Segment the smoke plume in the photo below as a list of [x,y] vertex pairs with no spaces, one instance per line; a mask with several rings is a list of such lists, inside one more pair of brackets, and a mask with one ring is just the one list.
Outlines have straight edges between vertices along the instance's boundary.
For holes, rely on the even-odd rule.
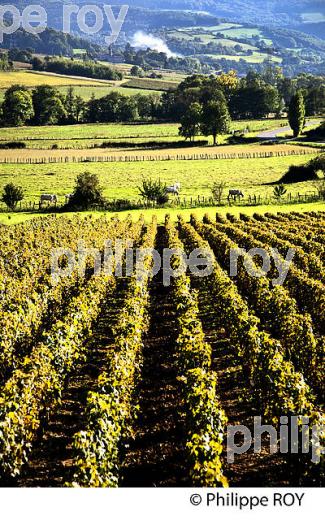
[[156,37],[151,34],[146,34],[141,31],[137,31],[134,35],[131,42],[132,46],[138,49],[145,49],[150,48],[150,49],[158,52],[162,52],[166,54],[168,58],[177,57],[177,55],[170,50],[165,42],[160,38]]

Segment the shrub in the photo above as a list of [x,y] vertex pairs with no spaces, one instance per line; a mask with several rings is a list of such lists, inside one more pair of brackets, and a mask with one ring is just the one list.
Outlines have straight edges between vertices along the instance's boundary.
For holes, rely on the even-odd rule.
[[221,182],[219,183],[215,181],[212,187],[212,194],[215,201],[220,205],[222,200],[223,195],[226,184],[225,182]]
[[100,185],[98,177],[96,174],[91,174],[90,172],[86,172],[80,174],[77,178],[75,189],[73,194],[68,204],[69,207],[77,208],[86,209],[94,205],[100,205],[105,203],[105,199],[104,199],[102,194],[103,190]]
[[25,142],[13,141],[12,142],[8,142],[6,143],[0,144],[0,149],[26,149],[26,147],[27,147]]
[[22,187],[14,185],[13,183],[8,183],[10,184],[5,185],[1,200],[6,204],[9,209],[14,210],[19,202],[24,199],[24,195]]
[[167,186],[165,184],[161,183],[160,178],[158,181],[150,179],[145,181],[145,178],[142,182],[142,186],[139,187],[139,195],[147,201],[154,202],[160,204],[159,200],[160,201],[165,200],[166,194],[166,190]]
[[277,186],[274,189],[274,197],[279,200],[284,196],[287,192],[286,188],[282,184]]
[[169,197],[166,193],[162,195],[157,198],[157,204],[161,206],[162,206],[168,203],[169,201]]

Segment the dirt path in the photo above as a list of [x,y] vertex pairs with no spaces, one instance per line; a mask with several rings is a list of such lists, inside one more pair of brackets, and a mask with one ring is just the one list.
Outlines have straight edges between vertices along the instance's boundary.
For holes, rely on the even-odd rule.
[[[144,346],[144,362],[139,390],[139,404],[140,408],[138,418],[135,424],[135,435],[125,456],[121,482],[123,487],[168,487],[188,485],[186,479],[184,453],[182,438],[182,426],[179,415],[180,406],[176,368],[174,364],[174,334],[173,309],[170,288],[164,288],[161,277],[156,278],[152,281],[151,296],[151,306],[150,310],[151,324]],[[158,249],[160,253],[164,242],[164,233],[163,228],[159,228],[158,237]]]

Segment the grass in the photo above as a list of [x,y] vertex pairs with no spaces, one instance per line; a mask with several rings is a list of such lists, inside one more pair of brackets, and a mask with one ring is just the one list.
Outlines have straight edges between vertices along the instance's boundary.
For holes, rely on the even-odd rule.
[[[37,140],[45,140],[49,139],[54,141],[86,139],[108,139],[119,138],[123,139],[130,138],[145,138],[178,137],[178,132],[179,124],[171,124],[167,123],[159,124],[149,124],[85,124],[66,126],[25,127],[17,128],[0,128],[0,141],[9,141],[16,140],[20,141]],[[287,121],[283,119],[270,119],[268,120],[242,121],[236,121],[231,124],[232,130],[244,131],[247,127],[251,134],[265,130],[278,128],[287,125]]]
[[[302,204],[266,206],[244,207],[228,207],[202,208],[186,210],[173,209],[169,211],[165,209],[140,211],[138,210],[122,212],[117,214],[121,220],[131,213],[134,222],[143,214],[148,223],[155,214],[161,224],[164,220],[166,214],[170,214],[172,219],[176,221],[178,215],[182,215],[184,219],[188,220],[193,212],[198,218],[202,218],[206,214],[213,218],[217,212],[223,215],[230,213],[237,216],[241,213],[248,215],[252,215],[256,213],[262,214],[268,212],[274,213],[278,212],[288,213],[293,211],[298,212],[321,211],[325,211],[325,203],[310,203]],[[36,218],[43,218],[46,214],[28,213],[0,213],[0,224],[7,225],[11,225],[18,224]],[[86,212],[81,214],[85,217],[91,215],[95,218],[103,217],[103,213],[97,212]],[[104,214],[109,218],[117,213],[106,212]]]
[[248,63],[262,63],[266,60],[276,63],[282,63],[282,58],[277,56],[272,56],[268,54],[259,52],[255,52],[250,56],[243,55],[209,54],[203,55],[208,57],[220,60],[221,59],[229,60],[239,62],[241,59]]
[[120,82],[109,81],[105,82],[94,79],[87,80],[68,76],[60,76],[49,74],[41,74],[24,71],[15,71],[11,72],[0,72],[0,101],[3,100],[6,89],[15,84],[20,84],[30,88],[34,88],[38,86],[46,84],[57,88],[65,94],[69,87],[73,86],[76,94],[81,96],[86,101],[90,99],[94,93],[96,98],[102,97],[114,91],[130,96],[140,94],[144,95],[156,93],[161,95],[161,91],[177,86],[177,82],[163,81],[153,83],[154,80],[143,80],[137,84],[133,84],[127,80]]
[[231,27],[229,28],[223,29],[216,31],[222,33],[223,35],[227,37],[242,38],[252,38],[258,36],[263,36],[263,34],[260,29],[256,28],[235,27]]
[[[286,157],[263,159],[248,159],[185,161],[126,163],[51,164],[47,165],[18,165],[4,164],[0,165],[0,191],[9,181],[20,185],[25,189],[25,201],[38,201],[42,193],[56,193],[62,203],[64,195],[72,192],[77,174],[87,171],[98,174],[101,183],[104,188],[104,195],[110,199],[129,199],[138,200],[138,187],[144,177],[160,179],[167,184],[181,182],[182,186],[181,196],[187,198],[201,196],[211,197],[212,182],[225,182],[227,188],[242,189],[246,197],[250,195],[264,197],[273,193],[273,186],[267,184],[279,180],[291,164],[303,164],[314,155],[306,157]],[[313,184],[307,182],[288,186],[288,190],[293,194],[315,191]]]
[[237,41],[227,39],[223,39],[219,38],[215,40],[216,42],[217,43],[229,48],[233,48],[238,45],[240,45],[241,46],[243,50],[247,50],[258,51],[258,49],[256,46],[248,44],[240,43]]
[[43,74],[38,74],[27,71],[18,71],[6,72],[0,71],[0,89],[6,89],[15,84],[20,84],[30,88],[45,84],[58,87],[61,86],[69,86],[73,85],[80,86],[85,86],[96,85],[103,86],[103,84],[95,80],[87,80],[72,78],[68,76],[67,77]]
[[[79,95],[86,101],[90,100],[93,95],[98,99],[107,95],[113,92],[117,92],[124,95],[131,96],[137,95],[139,94],[143,95],[156,94],[160,95],[162,91],[148,89],[148,90],[143,89],[139,88],[129,88],[122,86],[84,86],[78,86],[73,88],[76,95]],[[58,91],[59,90],[64,94],[66,94],[69,87],[59,87]]]
[[141,78],[132,78],[124,84],[124,88],[132,88],[152,90],[159,91],[167,91],[171,89],[176,89],[179,82],[173,81],[166,81],[161,79]]
[[[71,148],[64,145],[57,149],[0,150],[0,163],[19,163],[28,162],[32,160],[37,163],[52,163],[61,162],[65,160],[69,162],[88,162],[89,160],[99,162],[107,161],[107,157],[114,158],[111,160],[125,160],[126,155],[128,163],[130,160],[138,162],[147,159],[157,161],[173,159],[174,160],[193,158],[197,160],[197,155],[200,153],[205,161],[207,158],[216,159],[216,154],[220,160],[220,154],[235,154],[256,153],[260,155],[267,153],[286,152],[287,156],[291,150],[298,152],[297,145],[285,144],[265,145],[262,147],[259,143],[255,144],[241,144],[229,145],[223,142],[217,146],[213,146],[210,138],[210,146],[204,145],[192,147],[186,146],[183,140],[176,136],[177,146],[168,145],[169,139],[167,138],[155,139],[156,146],[154,145],[149,148],[145,144],[149,139],[136,140],[138,139],[128,140],[127,146],[123,145],[119,147],[119,139],[113,140],[112,146],[105,144],[105,147],[98,148],[103,144],[103,141],[97,141],[97,147],[85,147],[89,140],[84,141],[81,145]],[[157,143],[164,143],[163,149]],[[306,152],[305,146],[302,153]],[[68,141],[69,146],[72,141]]]
[[174,136],[178,135],[178,124],[81,124],[80,125],[64,126],[31,127],[13,128],[0,128],[0,140],[4,140],[9,141],[14,139],[19,140],[37,139],[42,140],[49,139],[54,140],[73,139],[104,139],[138,137],[148,138],[166,136]]

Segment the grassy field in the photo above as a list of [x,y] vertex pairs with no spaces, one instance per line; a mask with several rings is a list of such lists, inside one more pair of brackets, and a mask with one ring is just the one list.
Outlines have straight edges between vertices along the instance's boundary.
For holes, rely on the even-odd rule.
[[271,56],[264,53],[258,52],[254,52],[251,56],[241,55],[213,54],[209,54],[203,55],[208,57],[220,60],[221,59],[230,60],[238,62],[241,60],[243,60],[248,63],[262,63],[266,60],[270,62],[277,63],[282,63],[282,58],[275,56]]
[[[208,208],[188,209],[184,210],[174,209],[168,210],[164,209],[152,210],[139,210],[119,212],[119,214],[107,212],[86,212],[79,214],[85,217],[91,215],[95,218],[99,218],[105,215],[109,218],[117,214],[121,220],[131,213],[134,222],[143,214],[146,221],[150,222],[153,215],[157,216],[159,223],[164,222],[166,214],[170,214],[173,220],[177,220],[178,215],[182,215],[184,219],[189,220],[191,214],[195,214],[198,218],[202,218],[206,214],[213,218],[217,212],[223,215],[230,213],[236,216],[240,214],[252,215],[256,213],[262,214],[268,212],[275,213],[279,211],[284,213],[295,212],[325,211],[325,203],[290,204],[269,206],[240,207],[224,207]],[[5,225],[13,225],[21,223],[34,218],[43,218],[47,214],[31,213],[0,213],[0,224]]]
[[[76,78],[66,77],[47,74],[39,74],[27,71],[18,71],[6,72],[0,71],[0,89],[6,89],[15,84],[25,85],[27,87],[34,87],[45,84],[57,87],[62,86],[69,86],[73,85],[78,86],[87,86],[96,85],[103,86],[103,83],[95,80],[96,79],[87,80]],[[113,85],[114,82],[107,82]]]
[[[50,140],[54,141],[71,140],[115,139],[144,138],[177,137],[178,133],[179,124],[152,124],[84,124],[68,126],[25,127],[17,128],[0,128],[0,141],[10,141],[15,140],[19,141],[38,140]],[[287,125],[287,121],[283,119],[271,119],[267,120],[243,121],[232,122],[231,129],[241,131],[247,130],[252,134],[265,130],[274,129]]]
[[[159,91],[148,89],[148,90],[140,88],[130,88],[122,86],[108,86],[110,87],[102,86],[90,86],[92,87],[85,86],[81,86],[74,87],[75,94],[80,96],[86,101],[90,100],[93,95],[97,99],[105,96],[113,92],[117,92],[124,95],[130,96],[134,96],[139,94],[144,95],[154,94],[161,95],[161,91]],[[69,87],[59,87],[59,91],[60,89],[65,95]]]
[[[244,27],[239,24],[223,23],[217,26],[210,26],[181,28],[176,30],[172,30],[168,32],[168,37],[189,42],[196,38],[200,40],[202,44],[206,45],[211,44],[220,44],[225,47],[232,49],[239,44],[244,51],[251,50],[253,53],[252,57],[239,54],[234,55],[211,53],[211,49],[207,47],[207,51],[201,50],[201,57],[213,58],[219,60],[223,59],[227,60],[236,61],[242,60],[253,64],[262,63],[267,60],[276,64],[282,63],[282,59],[278,56],[273,56],[265,52],[261,52],[256,45],[256,37],[258,37],[271,47],[273,43],[270,39],[263,37],[263,31],[258,28]],[[243,38],[251,41],[244,43],[237,41]]]
[[[286,157],[262,159],[242,159],[220,160],[185,161],[126,163],[105,163],[32,165],[18,165],[4,164],[0,165],[0,189],[10,181],[19,184],[24,188],[26,201],[38,201],[42,193],[57,193],[62,203],[64,195],[72,191],[78,174],[87,171],[98,174],[100,181],[104,188],[104,195],[110,199],[129,199],[138,200],[138,188],[143,178],[152,178],[159,179],[167,184],[181,182],[182,186],[181,196],[187,198],[201,196],[211,197],[211,187],[214,182],[225,182],[227,188],[243,189],[245,196],[261,196],[272,195],[273,187],[268,184],[279,180],[291,164],[302,164],[314,156],[304,157]],[[292,194],[312,192],[317,189],[309,182],[291,185],[287,188]]]
[[210,146],[204,145],[187,147],[183,140],[177,137],[177,146],[169,143],[170,139],[163,138],[156,140],[148,148],[148,140],[141,140],[133,139],[119,146],[120,139],[104,143],[98,140],[96,146],[85,148],[85,144],[73,148],[65,147],[52,149],[0,150],[0,163],[27,163],[31,160],[35,163],[55,163],[67,161],[84,162],[92,161],[101,162],[109,156],[113,161],[120,160],[134,161],[153,160],[170,160],[194,158],[198,159],[197,154],[201,155],[200,159],[221,159],[230,157],[220,157],[220,154],[257,154],[261,156],[266,153],[276,154],[283,151],[287,156],[291,152],[303,154],[307,153],[306,147],[301,148],[297,145],[285,144],[266,145],[252,144],[229,145],[224,143],[214,146],[210,142]]
[[171,89],[175,89],[179,83],[179,81],[168,81],[160,79],[140,78],[132,78],[124,84],[124,88],[129,88],[144,89],[158,91],[167,91]]
[[2,101],[6,89],[15,84],[20,84],[30,88],[34,88],[38,86],[46,84],[57,88],[65,94],[70,86],[74,87],[75,93],[87,101],[94,95],[98,98],[105,96],[113,91],[117,91],[122,94],[130,96],[140,94],[144,95],[153,93],[160,94],[163,90],[167,90],[173,86],[177,86],[177,82],[167,81],[152,83],[153,80],[142,80],[144,83],[135,84],[131,83],[138,80],[111,81],[98,81],[94,79],[87,80],[80,78],[59,76],[48,74],[39,74],[23,71],[15,71],[11,72],[0,72],[0,101]]

